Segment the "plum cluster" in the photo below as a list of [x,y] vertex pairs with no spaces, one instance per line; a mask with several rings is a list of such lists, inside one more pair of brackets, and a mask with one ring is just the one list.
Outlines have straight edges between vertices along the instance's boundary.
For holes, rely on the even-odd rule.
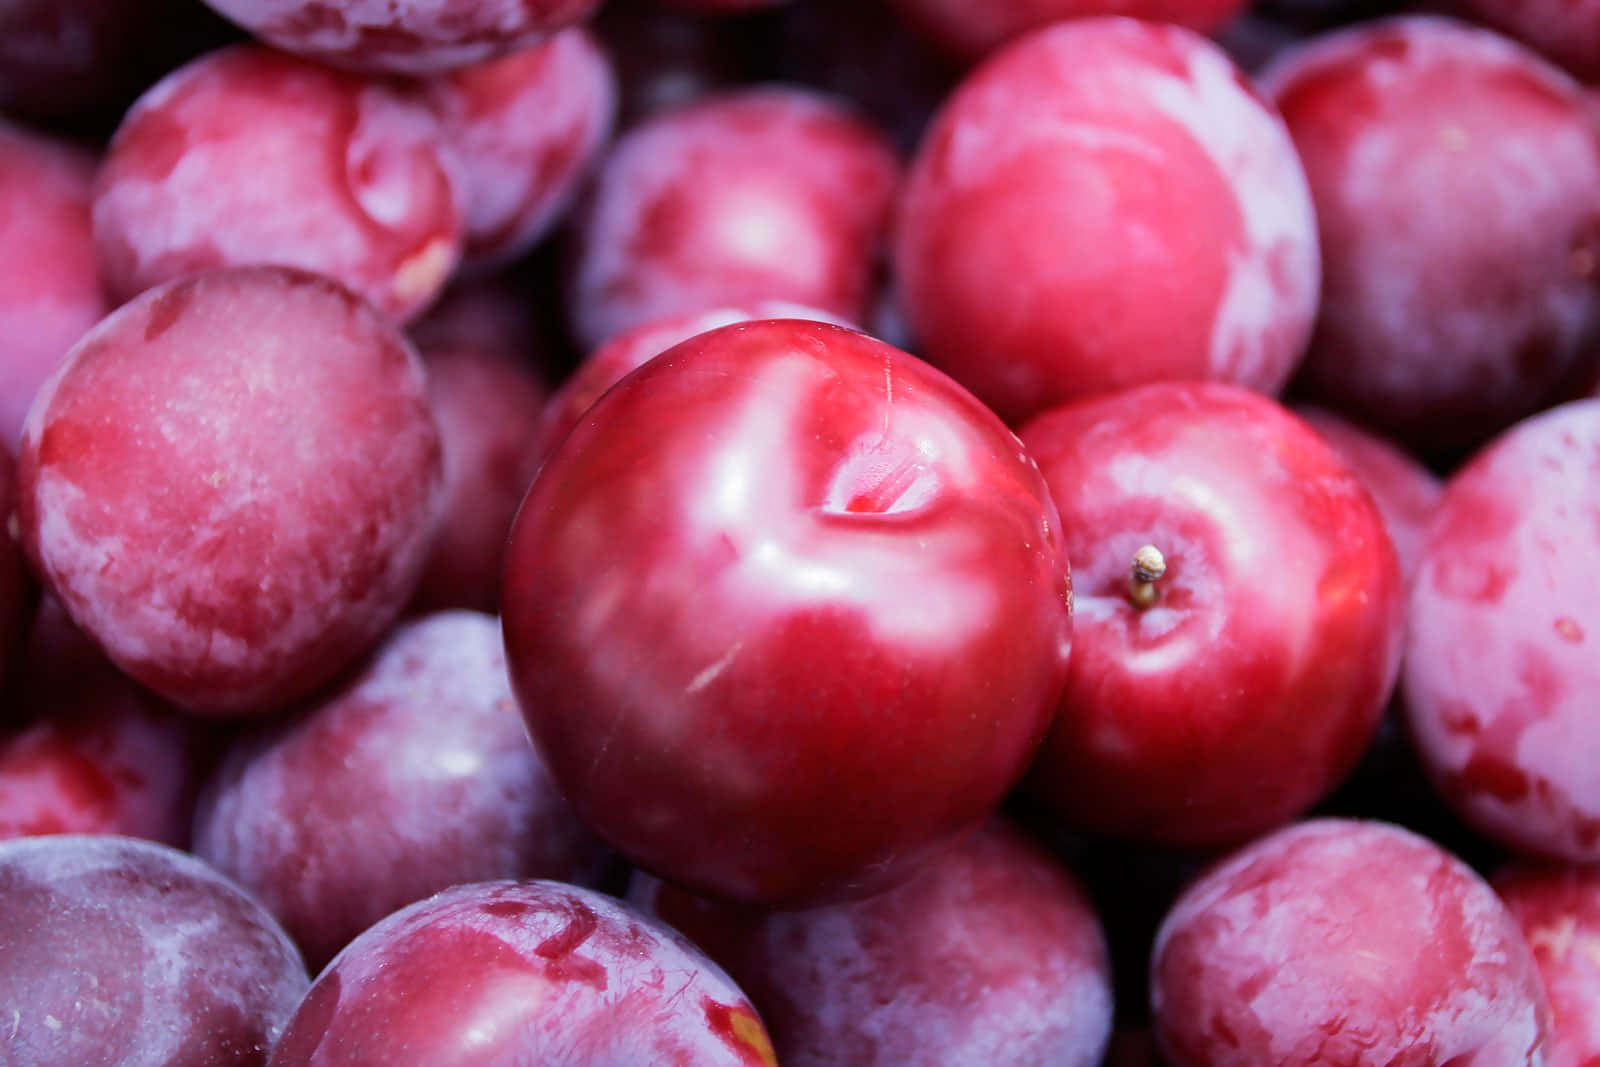
[[0,1063],[31,1067],[533,1067],[1575,1067],[1600,1061],[1600,725],[1600,353],[1599,0],[876,0],[0,0]]

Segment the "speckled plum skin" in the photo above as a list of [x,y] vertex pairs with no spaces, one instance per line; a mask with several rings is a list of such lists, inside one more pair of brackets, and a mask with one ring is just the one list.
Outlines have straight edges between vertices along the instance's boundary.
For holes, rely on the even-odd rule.
[[591,350],[621,331],[657,318],[773,299],[815,307],[852,322],[865,322],[872,301],[874,269],[886,231],[901,169],[887,136],[828,95],[799,88],[759,86],[714,94],[656,116],[626,133],[602,162],[593,191],[577,218],[575,260],[568,295],[568,320],[580,345]]
[[7,712],[15,719],[0,725],[0,838],[57,834],[117,834],[143,838],[187,848],[200,770],[199,745],[189,720],[114,669],[70,621],[55,597],[45,596],[33,621],[22,670]]
[[[1188,847],[1237,844],[1303,812],[1345,778],[1370,743],[1396,679],[1403,638],[1404,586],[1384,521],[1360,479],[1313,429],[1269,397],[1217,383],[1160,383],[1052,409],[1024,425],[1022,439],[1039,464],[1061,515],[1064,541],[1075,572],[1075,639],[1068,684],[1052,728],[1028,778],[1030,791],[1071,825],[1138,841]],[[1134,554],[1149,543],[1166,555],[1156,604],[1141,610],[1127,597]]]
[[590,16],[601,0],[244,0],[206,0],[207,4],[264,42],[324,65],[377,74],[425,75],[448,71],[537,43],[547,36]]
[[771,318],[796,318],[827,322],[849,327],[853,325],[823,311],[780,301],[764,301],[744,308],[727,307],[664,317],[622,331],[590,354],[554,393],[541,414],[537,453],[543,462],[582,419],[600,396],[626,375],[674,345],[709,330],[734,323]]
[[1372,494],[1396,551],[1403,577],[1408,584],[1420,561],[1427,528],[1443,493],[1443,482],[1428,467],[1396,444],[1325,409],[1304,406],[1295,412],[1321,434],[1358,476]]
[[1600,860],[1600,785],[1592,771],[1600,743],[1594,712],[1600,687],[1600,665],[1587,643],[1590,635],[1600,636],[1600,559],[1595,550],[1600,516],[1600,399],[1570,403],[1523,421],[1490,444],[1451,477],[1428,535],[1411,595],[1403,690],[1410,729],[1424,768],[1456,812],[1476,829],[1511,848],[1585,862]]
[[533,736],[581,817],[624,855],[655,874],[710,894],[791,905],[859,897],[905,879],[938,848],[981,823],[1023,773],[1059,697],[1070,646],[1070,581],[1045,483],[1015,437],[969,393],[919,360],[865,335],[816,321],[772,320],[710,330],[663,353],[604,394],[536,478],[512,531],[502,612],[513,682]]
[[261,906],[202,861],[162,845],[117,836],[65,835],[0,841],[0,1003],[6,1004],[7,1024],[0,1032],[0,1060],[30,1067],[212,1067],[261,1065],[309,984],[305,969],[290,940]]
[[797,912],[772,912],[698,898],[643,874],[636,874],[628,898],[694,939],[737,980],[761,1012],[783,1067],[932,1067],[990,1063],[1016,1067],[1097,1067],[1106,1048],[1113,1015],[1106,945],[1095,912],[1075,880],[1021,833],[997,821],[935,857],[912,881],[866,900]]
[[1152,964],[1152,1002],[1159,1044],[1170,1067],[1236,1067],[1386,1064],[1390,1067],[1543,1067],[1551,1012],[1535,963],[1514,921],[1488,885],[1459,860],[1419,835],[1383,823],[1325,819],[1296,824],[1259,840],[1202,875],[1180,897],[1158,933]]
[[538,44],[503,57],[468,66],[438,78],[430,91],[442,118],[443,134],[461,163],[466,267],[475,271],[500,265],[525,253],[560,219],[612,131],[618,107],[616,77],[610,61],[588,29],[573,26]]
[[414,614],[448,607],[497,612],[505,541],[517,508],[540,465],[539,439],[550,393],[540,365],[546,344],[532,318],[526,295],[507,285],[478,281],[453,291],[410,331],[427,369],[429,405],[440,432],[443,455],[443,497],[441,520],[409,610]]
[[1026,33],[1068,19],[1105,15],[1118,15],[1180,25],[1204,34],[1222,26],[1247,5],[1240,0],[1045,0],[987,0],[981,4],[965,0],[889,0],[892,7],[910,25],[952,55],[969,61],[978,59]]
[[361,935],[317,978],[273,1052],[270,1067],[380,1067],[402,1063],[463,1067],[494,1064],[576,1067],[776,1067],[768,1037],[750,1003],[725,974],[680,935],[609,896],[551,881],[479,883],[452,888],[391,915]]
[[1547,1067],[1588,1067],[1600,1059],[1600,870],[1586,866],[1516,863],[1496,871],[1491,883],[1518,924],[1538,966],[1552,1004],[1553,1028],[1547,1051]]
[[1285,116],[1312,185],[1324,259],[1323,301],[1299,385],[1309,397],[1422,451],[1443,454],[1474,446],[1515,420],[1576,393],[1600,354],[1600,128],[1590,119],[1578,83],[1525,49],[1498,35],[1443,18],[1418,16],[1379,20],[1332,33],[1285,52],[1261,76]]
[[419,314],[441,290],[461,256],[462,222],[457,203],[457,161],[444,145],[438,118],[420,94],[386,83],[341,74],[258,46],[240,45],[207,54],[172,72],[141,96],[119,126],[96,179],[92,224],[103,277],[113,297],[122,301],[153,285],[207,268],[267,264],[297,267],[333,277],[399,320]]
[[243,738],[233,746],[199,804],[194,851],[257,895],[296,940],[314,970],[382,916],[454,884],[524,876],[592,883],[600,873],[604,850],[577,821],[528,740],[510,686],[497,618],[476,612],[445,612],[418,619],[394,630],[366,667],[337,692],[302,715]]
[[133,678],[192,712],[245,715],[280,708],[329,680],[377,640],[412,594],[437,519],[441,478],[439,435],[428,409],[421,361],[397,329],[365,303],[324,277],[264,266],[200,274],[148,291],[108,316],[85,336],[37,398],[25,427],[20,465],[20,523],[28,555],[77,623]]
[[0,262],[0,443],[15,455],[23,419],[37,389],[80,337],[111,309],[100,283],[92,233],[90,210],[92,175],[97,161],[85,151],[0,121],[0,248],[7,250]]
[[1105,17],[1070,20],[1031,34],[994,54],[963,80],[937,113],[910,167],[894,240],[893,281],[920,353],[964,383],[1013,425],[1057,403],[1151,381],[1183,378],[1224,381],[1271,393],[1284,386],[1299,359],[1315,313],[1319,271],[1315,223],[1305,177],[1283,124],[1218,46],[1181,27]]

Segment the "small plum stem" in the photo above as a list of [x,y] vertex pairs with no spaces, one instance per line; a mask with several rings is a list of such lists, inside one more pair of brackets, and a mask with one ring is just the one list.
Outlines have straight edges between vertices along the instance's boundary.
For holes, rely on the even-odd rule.
[[1160,592],[1157,582],[1166,573],[1166,562],[1164,556],[1155,546],[1147,544],[1136,551],[1133,561],[1128,594],[1129,599],[1133,606],[1141,610],[1151,607],[1159,600]]

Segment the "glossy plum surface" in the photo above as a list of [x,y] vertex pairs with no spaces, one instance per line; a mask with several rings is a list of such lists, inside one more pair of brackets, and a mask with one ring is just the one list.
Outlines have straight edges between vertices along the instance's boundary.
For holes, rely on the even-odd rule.
[[[1154,843],[1207,847],[1238,843],[1300,814],[1345,777],[1371,741],[1396,678],[1403,635],[1404,588],[1392,545],[1370,494],[1322,437],[1275,401],[1234,386],[1205,383],[1161,383],[1050,410],[1025,425],[1021,436],[1049,482],[1075,575],[1075,639],[1068,684],[1051,731],[1028,779],[1031,791],[1073,826]],[[1147,543],[1166,556],[1154,604],[1140,607],[1129,596],[1132,560]]]
[[1514,849],[1588,862],[1600,859],[1600,785],[1592,771],[1600,752],[1600,726],[1593,715],[1600,686],[1600,665],[1587,641],[1600,633],[1600,558],[1595,549],[1600,513],[1600,399],[1564,405],[1524,421],[1491,443],[1450,479],[1423,549],[1423,560],[1413,585],[1403,687],[1410,729],[1425,768],[1456,812],[1479,831]]
[[1219,380],[1274,393],[1289,379],[1310,331],[1318,290],[1318,250],[1310,194],[1283,122],[1217,46],[1182,27],[1106,17],[1069,20],[1025,36],[972,71],[942,104],[911,165],[896,231],[892,267],[900,303],[921,354],[959,379],[1014,425],[1040,410],[1068,400],[1164,378]]
[[1515,922],[1487,884],[1461,862],[1423,837],[1383,823],[1328,819],[1301,823],[1258,840],[1201,876],[1180,897],[1158,935],[1152,963],[1152,994],[1158,1041],[1170,1067],[1308,1067],[1327,1064],[1454,1065],[1533,1067],[1543,1064],[1550,1027],[1549,1006],[1536,964]]
[[865,900],[798,912],[775,912],[698,898],[638,873],[628,897],[695,940],[742,985],[767,1023],[780,1062],[787,1067],[941,1067],[952,1064],[1004,1063],[1007,1067],[1096,1067],[1106,1047],[1113,1013],[1105,941],[1094,911],[1075,880],[1020,832],[996,821],[931,860],[910,882]]
[[727,976],[682,937],[613,898],[558,882],[484,882],[452,888],[388,917],[361,935],[317,978],[272,1054],[271,1067],[351,1067],[415,1063],[438,1067],[486,1067],[491,1064],[556,1064],[579,1067],[776,1067],[769,1040],[752,1006]]
[[115,836],[65,835],[0,841],[0,1002],[6,1006],[6,1025],[0,1028],[0,1061],[32,1067],[216,1067],[262,1065],[309,982],[302,963],[289,939],[260,905],[200,860],[162,845]]
[[431,91],[441,114],[444,137],[455,151],[463,172],[462,203],[466,264],[473,269],[496,266],[522,255],[548,231],[563,214],[612,131],[617,108],[616,79],[610,61],[589,30],[576,26],[528,48],[456,70],[437,79]]
[[230,715],[283,707],[341,671],[391,624],[413,591],[437,517],[440,479],[439,433],[428,411],[421,361],[397,329],[366,304],[326,278],[265,266],[201,274],[147,292],[93,327],[35,401],[23,436],[20,519],[26,549],[71,616],[121,669],[143,684],[190,710]]
[[1574,393],[1600,357],[1600,134],[1573,79],[1504,37],[1443,18],[1417,16],[1374,21],[1322,36],[1283,54],[1261,76],[1290,127],[1313,189],[1324,260],[1323,300],[1300,385],[1319,402],[1429,453],[1446,453],[1477,444],[1517,419]]
[[443,460],[443,498],[440,523],[409,610],[413,612],[450,608],[497,611],[504,545],[516,510],[539,466],[541,429],[550,397],[541,365],[547,345],[531,316],[525,295],[509,285],[481,281],[455,290],[409,331],[426,365],[429,406],[440,432]]
[[207,268],[268,264],[298,267],[333,277],[397,319],[416,316],[439,293],[461,255],[462,225],[454,185],[457,162],[441,140],[439,121],[418,92],[333,71],[261,47],[243,44],[207,54],[172,72],[143,94],[120,124],[96,179],[92,221],[103,277],[113,297],[120,302],[153,285]]
[[111,309],[100,282],[92,233],[90,206],[95,157],[78,148],[0,121],[0,247],[7,252],[0,260],[0,443],[16,454],[23,420],[37,389],[59,365],[80,337]]
[[1534,956],[1551,1001],[1553,1028],[1547,1056],[1548,1067],[1586,1067],[1600,1058],[1600,872],[1590,866],[1518,863],[1497,870],[1491,882],[1518,924]]
[[1298,408],[1295,412],[1321,434],[1364,483],[1379,510],[1396,551],[1403,577],[1408,582],[1420,562],[1426,532],[1443,492],[1443,482],[1419,460],[1390,441],[1322,408]]
[[202,797],[196,820],[195,851],[259,897],[298,942],[312,968],[319,968],[356,935],[392,911],[454,884],[520,876],[588,883],[598,876],[603,850],[575,818],[527,739],[507,675],[498,620],[476,612],[445,612],[418,619],[394,630],[364,669],[332,695],[305,713],[237,741]]
[[601,0],[338,0],[205,0],[210,6],[268,44],[326,65],[382,74],[429,74],[454,69],[536,43],[548,35],[591,15]]
[[1045,483],[1014,437],[965,390],[911,356],[849,329],[795,319],[726,326],[674,347],[607,392],[543,468],[519,514],[509,547],[503,613],[512,679],[533,735],[582,818],[627,857],[659,875],[718,895],[796,903],[860,896],[903,879],[937,848],[984,820],[1022,773],[1058,700],[1070,643],[1070,581]]
[[552,395],[541,416],[537,451],[541,459],[550,455],[605,391],[656,355],[681,342],[706,331],[739,322],[772,318],[800,318],[846,326],[852,325],[822,311],[780,301],[764,301],[744,308],[727,307],[664,317],[624,330],[593,351]]
[[624,135],[605,158],[577,225],[575,262],[568,297],[569,321],[580,344],[591,350],[622,330],[656,318],[772,299],[812,306],[852,322],[864,322],[872,297],[874,272],[901,169],[886,135],[826,94],[790,87],[758,87],[707,96],[653,117]]

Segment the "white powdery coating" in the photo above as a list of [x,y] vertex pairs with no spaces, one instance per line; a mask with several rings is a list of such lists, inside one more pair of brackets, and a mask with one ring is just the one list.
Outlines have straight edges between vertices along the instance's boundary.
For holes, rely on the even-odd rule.
[[[333,277],[401,320],[420,312],[441,288],[461,253],[453,187],[460,180],[454,155],[439,149],[439,122],[423,103],[380,83],[365,84],[249,46],[238,46],[202,57],[167,76],[138,100],[123,121],[97,182],[92,221],[110,286],[124,297],[199,266],[294,265]],[[268,80],[276,90],[268,103],[262,84]]]
[[460,159],[465,180],[464,204],[468,265],[476,269],[505,263],[534,245],[569,207],[581,179],[612,131],[619,103],[615,71],[590,32],[581,27],[569,29],[530,49],[479,67],[468,67],[437,83],[434,92],[445,116],[446,132]]
[[[659,1063],[682,1067],[743,1067],[768,1062],[752,1054],[759,1044],[734,1047],[711,1033],[706,1007],[717,1004],[755,1021],[755,1011],[728,975],[673,930],[604,894],[551,881],[485,883],[455,887],[393,914],[364,933],[332,962],[322,976],[338,975],[338,996],[329,1035],[353,1047],[385,1048],[384,1018],[395,1018],[399,1033],[408,1027],[403,1014],[374,1010],[389,983],[408,980],[390,963],[413,943],[428,945],[441,970],[421,980],[436,987],[475,979],[447,959],[452,940],[476,937],[493,938],[518,956],[527,969],[511,981],[506,963],[499,963],[472,1019],[484,1045],[492,1045],[511,1062],[566,1067],[614,1067]],[[421,1021],[427,1029],[464,1027],[462,1019]],[[569,977],[579,969],[591,976],[587,981]],[[592,918],[592,929],[578,932]]]
[[23,530],[45,575],[74,619],[122,669],[174,701],[199,710],[253,711],[300,695],[370,643],[393,618],[416,581],[437,517],[441,484],[438,435],[428,411],[421,360],[392,326],[324,279],[265,268],[218,272],[154,289],[116,311],[87,334],[38,397],[23,431]]
[[599,847],[562,800],[528,739],[510,687],[498,620],[478,612],[450,610],[398,626],[359,676],[307,714],[234,747],[198,808],[194,850],[260,896],[318,962],[385,914],[453,884],[516,876],[582,881],[595,877]]
[[1600,727],[1594,716],[1600,685],[1600,665],[1587,641],[1600,637],[1600,564],[1595,545],[1600,523],[1600,399],[1573,402],[1521,422],[1484,450],[1448,483],[1426,543],[1412,595],[1404,683],[1408,716],[1422,760],[1436,779],[1457,780],[1477,756],[1486,755],[1525,777],[1524,788],[1488,788],[1467,776],[1447,792],[1476,827],[1520,849],[1552,853],[1576,862],[1600,861],[1600,782],[1592,771],[1600,752]]
[[536,40],[585,14],[595,4],[581,0],[386,0],[340,0],[334,5],[311,0],[214,0],[213,8],[258,36],[284,49],[337,65],[390,73],[423,75],[455,69]]
[[[1162,1042],[1169,1050],[1206,1049],[1208,1067],[1254,1067],[1266,1063],[1292,1067],[1328,1062],[1428,1062],[1542,1066],[1549,1014],[1533,961],[1511,918],[1491,889],[1466,866],[1423,837],[1391,825],[1321,818],[1261,838],[1208,872],[1184,891],[1161,926],[1153,948],[1152,1005]],[[1225,1045],[1218,1033],[1235,1035]]]
[[[151,842],[106,835],[64,835],[18,839],[0,844],[0,912],[9,893],[16,901],[31,896],[26,913],[37,919],[40,895],[51,898],[50,919],[41,927],[10,922],[0,932],[0,984],[19,994],[18,983],[28,983],[28,991],[0,1022],[0,1056],[25,1028],[29,1033],[22,1046],[48,1058],[28,1061],[34,1067],[79,1067],[96,1053],[121,1067],[201,1067],[195,1054],[232,1052],[240,1063],[263,1063],[266,1049],[282,1030],[309,983],[296,948],[264,908],[212,868],[189,854]],[[26,960],[29,937],[72,953],[74,971],[57,975],[7,974],[7,960]],[[103,971],[85,975],[75,968],[93,967],[100,946],[107,948]],[[99,1045],[105,1034],[126,1038],[126,1046],[113,1051]],[[40,1013],[34,1008],[53,994],[74,997]],[[240,1048],[241,1026],[254,1032],[257,1044]],[[229,1028],[208,1034],[207,1025]],[[84,998],[85,985],[99,994]]]
[[1320,288],[1320,257],[1313,204],[1306,176],[1282,118],[1247,87],[1235,63],[1219,48],[1198,36],[1185,54],[1189,75],[1184,81],[1152,74],[1138,82],[1145,100],[1191,135],[1230,183],[1244,231],[1242,245],[1229,251],[1229,272],[1210,335],[1210,377],[1275,393],[1286,383],[1311,331]]
[[829,98],[809,90],[762,87],[715,96],[651,120],[620,139],[600,167],[591,199],[579,221],[579,250],[568,300],[569,318],[581,342],[591,350],[624,329],[667,316],[766,299],[793,301],[857,322],[866,319],[870,274],[900,170],[887,139]]

